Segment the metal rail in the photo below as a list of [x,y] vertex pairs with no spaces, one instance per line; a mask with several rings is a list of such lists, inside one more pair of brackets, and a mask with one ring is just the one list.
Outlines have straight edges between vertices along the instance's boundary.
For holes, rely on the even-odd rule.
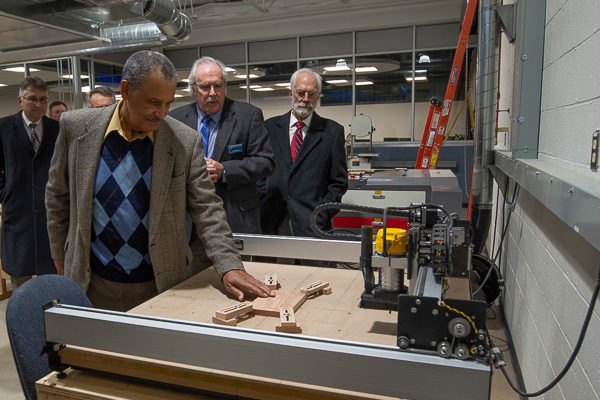
[[367,344],[230,327],[99,310],[57,304],[44,311],[47,342],[72,345],[171,362],[263,377],[385,396],[408,398],[415,400],[444,398],[449,400],[489,398],[491,371],[490,366],[479,363],[399,351],[396,347]]

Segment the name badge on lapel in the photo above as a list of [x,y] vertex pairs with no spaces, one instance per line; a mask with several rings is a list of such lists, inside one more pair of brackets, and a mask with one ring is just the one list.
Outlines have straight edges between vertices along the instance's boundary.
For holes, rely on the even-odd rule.
[[240,144],[229,145],[228,148],[228,150],[229,154],[233,154],[240,153],[243,151],[243,146],[240,142]]

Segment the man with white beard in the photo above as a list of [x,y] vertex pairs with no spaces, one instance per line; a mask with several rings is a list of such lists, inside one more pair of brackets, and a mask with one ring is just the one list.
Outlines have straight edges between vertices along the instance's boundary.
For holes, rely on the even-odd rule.
[[[302,236],[317,236],[310,227],[310,215],[315,208],[323,203],[340,201],[348,186],[344,130],[341,125],[332,120],[321,117],[315,111],[320,96],[322,85],[321,77],[311,69],[303,68],[293,74],[290,81],[290,94],[292,109],[286,114],[268,119],[265,124],[275,156],[275,171],[261,184],[261,221],[263,233]],[[326,231],[331,229],[331,221],[334,214],[322,213],[317,220],[319,227]]]

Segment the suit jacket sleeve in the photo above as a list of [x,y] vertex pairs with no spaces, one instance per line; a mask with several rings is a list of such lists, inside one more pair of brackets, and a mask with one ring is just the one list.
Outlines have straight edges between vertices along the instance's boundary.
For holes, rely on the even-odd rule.
[[[0,203],[4,201],[5,187],[6,182],[5,171],[4,145],[2,138],[0,138]],[[4,134],[6,127],[6,119],[3,119],[4,124],[0,124],[0,134]]]
[[224,161],[222,162],[226,176],[225,183],[231,189],[253,183],[265,178],[271,174],[274,168],[274,157],[272,149],[268,139],[268,134],[263,122],[263,115],[261,109],[253,109],[249,117],[248,140],[246,146],[246,154],[244,159]]
[[216,194],[204,161],[201,135],[196,135],[189,170],[187,185],[187,208],[195,227],[198,238],[202,241],[207,256],[212,262],[220,278],[228,271],[237,269],[244,270],[241,258],[235,249],[233,238],[221,200]]
[[51,162],[49,173],[49,179],[46,188],[46,195],[47,225],[52,258],[61,260],[65,258],[65,245],[69,227],[70,199],[69,184],[68,161],[68,154],[69,148],[67,129],[68,123],[62,117],[60,131],[55,146],[55,150]]
[[320,203],[335,202],[340,202],[348,187],[348,179],[346,159],[345,139],[343,127],[336,123],[335,128],[332,133],[334,134],[334,144],[333,144],[328,188]]

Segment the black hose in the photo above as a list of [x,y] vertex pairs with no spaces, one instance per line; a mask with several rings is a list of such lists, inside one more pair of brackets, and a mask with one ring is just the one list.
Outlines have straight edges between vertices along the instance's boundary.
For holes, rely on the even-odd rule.
[[578,340],[572,353],[566,364],[559,374],[545,387],[535,392],[531,393],[524,392],[518,389],[510,379],[504,367],[500,366],[501,370],[512,389],[521,396],[526,397],[534,397],[542,395],[552,389],[564,376],[569,370],[576,358],[581,348],[593,313],[600,289],[600,269],[599,269],[594,290],[579,336]]

